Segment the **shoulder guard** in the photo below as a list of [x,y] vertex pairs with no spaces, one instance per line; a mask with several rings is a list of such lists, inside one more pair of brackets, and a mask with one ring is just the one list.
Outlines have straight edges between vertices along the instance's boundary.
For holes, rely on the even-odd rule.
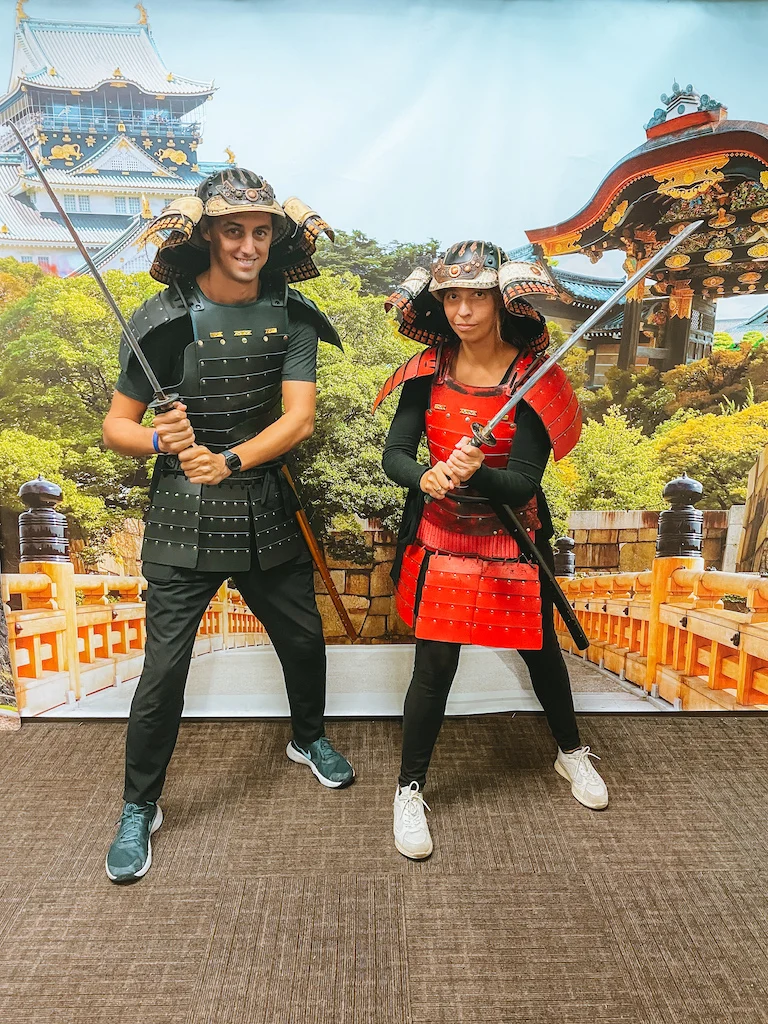
[[374,403],[372,410],[374,412],[385,398],[408,380],[434,374],[436,370],[440,356],[440,346],[433,346],[415,354],[394,372],[383,385]]
[[[163,289],[145,301],[132,315],[129,320],[129,325],[134,336],[143,350],[148,339],[153,332],[164,325],[188,315],[190,307],[197,303],[190,286],[185,282],[179,281]],[[123,336],[120,348],[120,364],[123,369],[127,367],[131,352],[131,348]]]
[[558,461],[573,450],[580,437],[582,425],[581,409],[572,387],[565,373],[559,365],[554,364],[542,378],[525,396],[525,400],[534,410],[541,420],[549,436],[555,461]]
[[289,314],[309,322],[317,331],[320,340],[333,345],[343,351],[343,346],[337,331],[326,315],[322,312],[316,304],[299,291],[287,286],[287,298]]

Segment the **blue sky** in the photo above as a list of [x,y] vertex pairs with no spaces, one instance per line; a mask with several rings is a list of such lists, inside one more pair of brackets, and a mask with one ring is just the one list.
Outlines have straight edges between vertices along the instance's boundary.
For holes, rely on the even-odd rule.
[[[229,144],[240,163],[268,176],[280,198],[297,193],[338,228],[358,228],[383,241],[488,237],[510,248],[525,241],[524,230],[560,222],[583,206],[614,163],[645,140],[643,127],[675,79],[721,100],[735,119],[768,121],[768,95],[759,85],[765,74],[765,41],[768,37],[768,2],[719,2],[712,0],[245,0],[145,0],[153,36],[171,71],[215,82],[219,89],[207,107],[202,159],[219,159]],[[138,17],[133,0],[28,0],[28,16],[62,20],[134,23]],[[15,0],[0,0],[0,85],[8,82]],[[760,298],[726,300],[721,316],[744,316],[760,306]],[[594,267],[579,256],[568,264],[598,274],[616,273],[617,263],[606,258]]]

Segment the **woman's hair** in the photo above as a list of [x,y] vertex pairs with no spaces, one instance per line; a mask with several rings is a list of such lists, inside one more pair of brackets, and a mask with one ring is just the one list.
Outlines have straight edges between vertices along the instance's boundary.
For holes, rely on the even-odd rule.
[[498,289],[493,289],[493,297],[497,312],[499,334],[502,341],[521,350],[527,347],[527,343],[521,334],[513,318],[505,307],[501,293]]

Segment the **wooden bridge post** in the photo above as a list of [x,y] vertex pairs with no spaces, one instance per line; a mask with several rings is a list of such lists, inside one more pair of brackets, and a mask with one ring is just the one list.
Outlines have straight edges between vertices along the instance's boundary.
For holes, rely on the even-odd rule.
[[55,587],[55,599],[59,609],[65,613],[64,657],[65,663],[61,668],[68,672],[70,682],[68,697],[70,702],[80,699],[81,694],[74,567],[69,558],[69,546],[66,517],[53,508],[62,499],[62,491],[59,486],[46,480],[41,475],[36,479],[23,484],[19,491],[19,496],[28,508],[19,517],[20,547],[20,570],[21,574],[42,573],[50,578]]
[[554,547],[554,553],[555,575],[562,578],[573,578],[575,575],[575,555],[574,553],[575,543],[574,539],[568,536],[564,536],[555,540]]
[[680,477],[668,482],[662,496],[670,502],[671,509],[660,513],[655,556],[652,567],[648,649],[644,688],[654,696],[658,691],[657,667],[665,662],[663,646],[665,641],[666,629],[660,618],[661,608],[668,596],[672,574],[679,568],[701,571],[705,568],[702,554],[703,526],[703,512],[694,507],[703,495],[703,485],[684,474]]

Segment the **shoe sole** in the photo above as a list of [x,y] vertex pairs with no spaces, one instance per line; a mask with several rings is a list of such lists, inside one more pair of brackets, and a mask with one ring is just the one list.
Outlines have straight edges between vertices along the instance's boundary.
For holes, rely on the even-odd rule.
[[602,804],[591,804],[582,799],[576,794],[572,780],[566,771],[558,761],[554,761],[554,768],[558,774],[571,784],[571,792],[574,798],[581,804],[589,809],[596,810],[601,810],[606,809],[608,805],[608,801]]
[[289,743],[286,748],[286,754],[291,761],[308,766],[321,784],[327,788],[341,788],[351,784],[355,777],[355,773],[353,768],[352,776],[349,780],[336,782],[325,778],[319,771],[312,760],[308,758],[295,748]]
[[158,804],[156,814],[150,829],[150,837],[148,841],[148,854],[147,859],[140,869],[133,874],[124,878],[119,878],[111,873],[108,866],[108,853],[105,859],[105,867],[107,876],[109,880],[117,884],[123,884],[135,881],[143,877],[150,869],[152,862],[152,852],[151,837],[161,826],[163,822],[163,814],[162,809]]
[[398,841],[395,836],[394,842],[396,849],[404,856],[409,859],[418,860],[426,859],[432,855],[434,848],[432,842],[428,851],[423,853],[418,853],[408,852]]

